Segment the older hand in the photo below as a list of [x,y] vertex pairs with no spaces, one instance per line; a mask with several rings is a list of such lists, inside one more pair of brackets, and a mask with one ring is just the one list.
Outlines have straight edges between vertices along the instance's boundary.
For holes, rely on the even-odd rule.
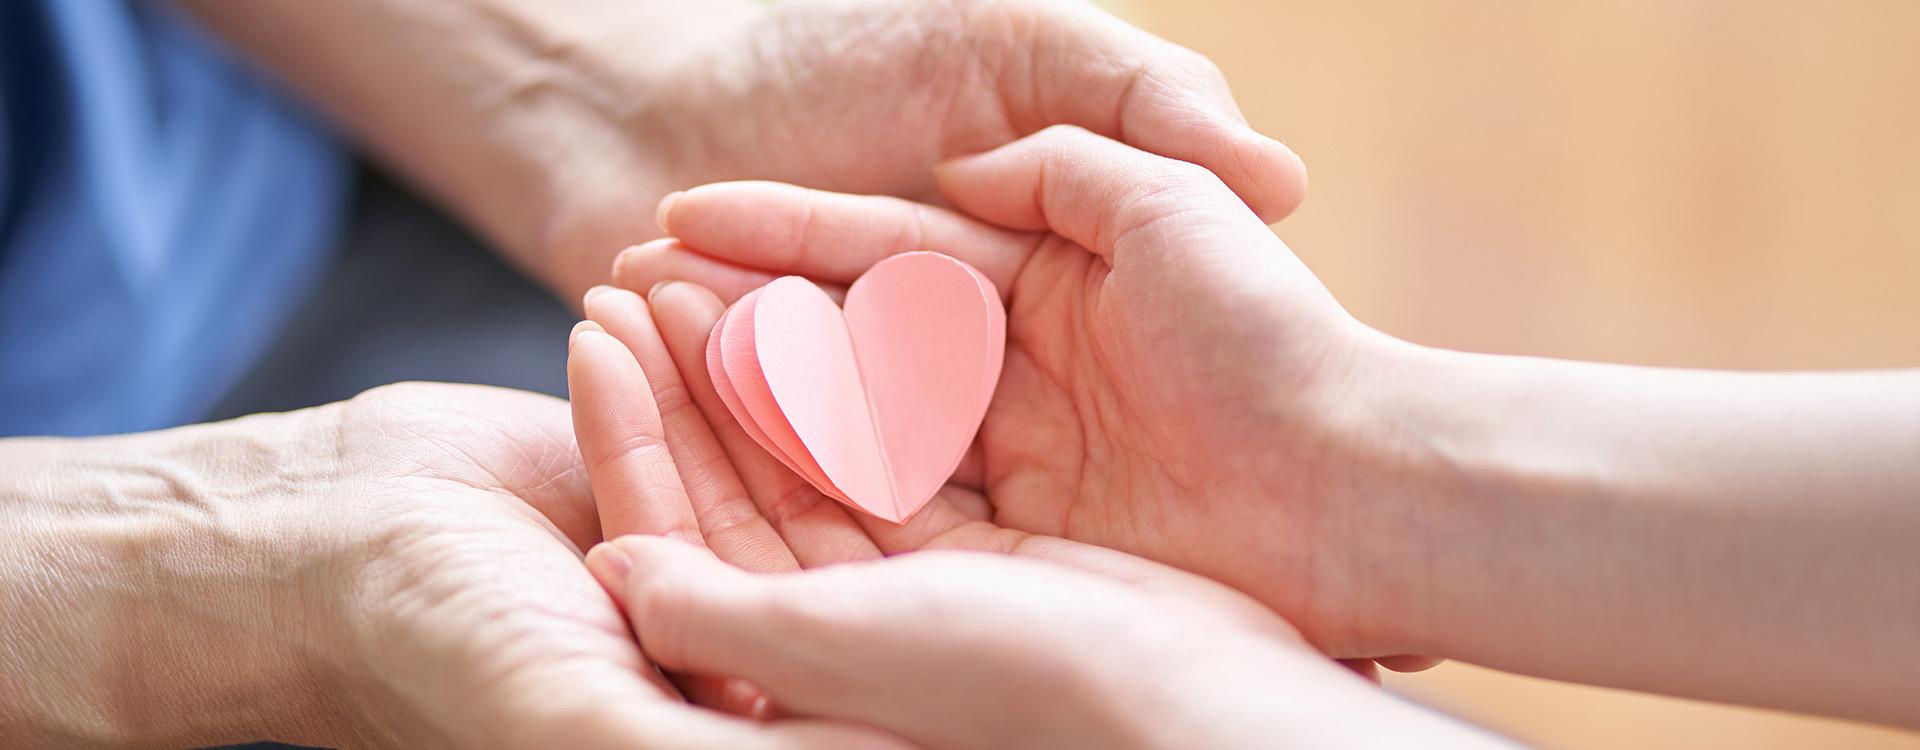
[[1056,123],[1077,124],[1159,154],[1203,165],[1221,176],[1261,217],[1277,221],[1301,201],[1305,171],[1292,151],[1248,128],[1217,69],[1201,56],[1153,37],[1077,0],[820,0],[768,3],[751,0],[472,0],[460,3],[392,3],[385,0],[259,0],[243,3],[191,0],[188,4],[216,30],[316,99],[384,160],[444,201],[529,271],[571,298],[604,279],[618,250],[657,236],[646,211],[669,191],[716,180],[764,178],[834,189],[936,199],[930,168],[941,159],[993,147]]
[[638,650],[615,604],[580,564],[580,549],[600,539],[599,524],[562,402],[544,396],[473,386],[417,384],[382,388],[328,407],[140,435],[74,440],[1,440],[0,599],[9,603],[0,627],[0,746],[205,745],[264,739],[328,746],[667,747],[893,747],[897,741],[864,729],[801,720],[762,725],[687,705]]
[[722,22],[701,34],[702,44],[678,56],[608,36],[581,52],[614,76],[608,90],[641,104],[615,122],[641,150],[641,157],[625,161],[598,154],[580,168],[596,176],[561,183],[560,220],[553,228],[556,258],[574,258],[573,278],[598,283],[614,251],[657,235],[641,209],[659,198],[658,185],[679,188],[723,179],[773,179],[822,188],[937,200],[931,167],[942,159],[998,146],[1054,123],[1075,124],[1166,156],[1203,165],[1220,176],[1259,216],[1276,221],[1292,211],[1305,193],[1305,168],[1287,147],[1248,128],[1217,68],[1204,57],[1140,31],[1087,3],[1046,0],[831,0],[781,3]]

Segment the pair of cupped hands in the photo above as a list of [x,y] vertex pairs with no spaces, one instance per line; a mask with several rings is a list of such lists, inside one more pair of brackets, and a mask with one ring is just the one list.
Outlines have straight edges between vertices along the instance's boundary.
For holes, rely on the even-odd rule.
[[[762,182],[715,183],[668,196],[656,216],[669,237],[627,250],[615,264],[616,285],[591,289],[569,344],[573,426],[596,511],[554,518],[558,537],[590,550],[585,566],[607,593],[591,591],[561,544],[539,570],[514,573],[525,588],[478,615],[525,620],[522,643],[502,644],[520,681],[546,676],[557,724],[522,731],[597,731],[602,739],[732,746],[1235,746],[1432,730],[1433,723],[1365,681],[1376,656],[1392,668],[1420,668],[1430,661],[1396,654],[1393,592],[1357,551],[1392,533],[1393,512],[1368,506],[1370,483],[1341,403],[1374,336],[1345,314],[1243,199],[1206,168],[1144,152],[1068,125],[936,167],[944,207]],[[1006,367],[973,450],[949,484],[903,526],[841,507],[764,452],[731,417],[706,370],[707,337],[728,303],[782,273],[807,275],[834,293],[885,256],[922,249],[968,260],[999,287],[1009,310]],[[546,627],[588,629],[595,637],[575,640]]]

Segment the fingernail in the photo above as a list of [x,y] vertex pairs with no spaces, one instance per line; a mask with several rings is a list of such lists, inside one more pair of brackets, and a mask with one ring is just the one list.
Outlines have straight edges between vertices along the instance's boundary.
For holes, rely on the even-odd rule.
[[570,332],[569,341],[571,341],[582,333],[588,331],[604,333],[604,329],[598,324],[591,320],[582,320],[577,323]]
[[676,283],[677,280],[668,279],[657,282],[650,288],[647,294],[647,299],[651,302],[660,291],[672,284]]
[[684,191],[673,191],[662,198],[656,207],[656,222],[662,231],[670,233],[668,218],[672,208],[684,195]]
[[591,303],[594,298],[615,288],[609,285],[602,284],[596,285],[587,290],[583,296],[583,304]]
[[611,542],[603,542],[594,546],[586,556],[586,566],[600,584],[611,592],[621,590],[632,567],[632,557],[626,550]]
[[611,271],[614,283],[625,284],[628,274],[628,266],[633,262],[639,248],[637,245],[625,248],[615,258]]

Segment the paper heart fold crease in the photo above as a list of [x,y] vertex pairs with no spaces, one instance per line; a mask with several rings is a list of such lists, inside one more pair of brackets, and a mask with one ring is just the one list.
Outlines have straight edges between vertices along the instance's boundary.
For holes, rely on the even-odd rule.
[[877,262],[848,289],[844,309],[811,281],[793,276],[779,278],[739,299],[717,322],[708,341],[707,365],[721,399],[753,440],[827,496],[890,522],[902,523],[927,503],[955,471],[979,428],[999,377],[1005,348],[1005,313],[994,284],[968,264],[942,254],[912,251]]

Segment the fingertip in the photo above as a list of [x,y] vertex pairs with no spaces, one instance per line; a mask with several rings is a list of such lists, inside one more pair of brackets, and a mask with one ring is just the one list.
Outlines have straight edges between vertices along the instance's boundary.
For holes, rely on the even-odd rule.
[[665,290],[680,282],[672,279],[666,279],[658,282],[650,287],[645,297],[651,302],[655,301],[660,295]]
[[1292,214],[1303,203],[1308,187],[1308,173],[1303,159],[1286,144],[1242,125],[1234,139],[1234,149],[1240,156],[1241,165],[1231,186],[1264,222],[1271,223],[1281,220]]
[[603,292],[586,297],[582,302],[587,319],[625,332],[632,323],[634,316],[645,317],[648,312],[646,300],[631,290],[615,287],[606,287]]
[[621,536],[604,543],[618,548],[641,570],[652,571],[665,566],[687,564],[690,559],[695,566],[704,562],[719,562],[696,536],[689,539],[687,534],[670,533],[665,535],[645,534],[630,534]]
[[643,245],[636,245],[625,248],[619,252],[614,260],[611,275],[614,284],[623,287],[633,287],[632,278],[638,273]]
[[1446,660],[1440,658],[1420,655],[1396,655],[1392,656],[1377,657],[1373,660],[1381,666],[1392,671],[1402,673],[1412,673],[1424,671],[1437,666]]
[[695,282],[671,279],[669,283],[656,284],[648,297],[657,309],[688,309],[713,311],[715,315],[724,310],[726,305],[715,292],[703,285]]
[[672,191],[662,198],[657,205],[655,219],[657,224],[661,230],[669,234],[673,233],[670,228],[673,209],[685,195],[685,191]]
[[597,297],[615,288],[605,284],[600,284],[589,288],[582,296],[582,305],[583,309],[588,304]]
[[605,542],[601,542],[590,549],[585,558],[586,567],[604,589],[618,597],[624,597],[625,584],[632,568],[632,558],[624,548]]
[[592,320],[581,320],[575,324],[570,333],[569,338],[570,344],[579,338],[581,334],[591,332],[605,334],[604,328]]

